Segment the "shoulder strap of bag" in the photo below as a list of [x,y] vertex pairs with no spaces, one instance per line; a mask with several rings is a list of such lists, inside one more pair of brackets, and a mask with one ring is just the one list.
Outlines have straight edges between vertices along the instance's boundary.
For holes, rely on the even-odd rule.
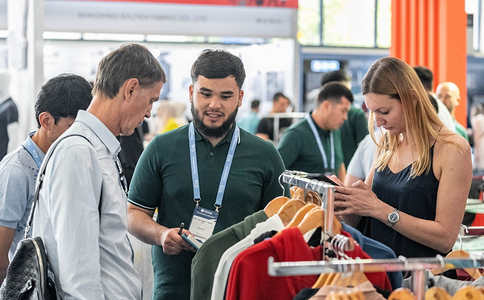
[[[63,140],[69,137],[76,136],[81,137],[88,141],[92,146],[92,143],[85,136],[78,134],[70,134],[72,135],[67,135],[56,141],[51,147],[54,147],[48,153],[47,158],[46,156],[39,172],[38,178],[39,182],[36,188],[35,194],[33,202],[32,207],[26,227],[24,237],[26,239],[30,231],[34,213],[36,205],[38,201],[39,193],[42,186],[46,168],[47,164],[53,153],[58,144]],[[101,196],[98,209],[101,218],[102,191],[102,185],[101,188]]]

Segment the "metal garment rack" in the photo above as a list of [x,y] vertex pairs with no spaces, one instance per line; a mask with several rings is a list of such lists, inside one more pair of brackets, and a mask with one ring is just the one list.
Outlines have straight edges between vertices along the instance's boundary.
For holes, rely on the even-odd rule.
[[436,268],[447,269],[466,268],[479,268],[484,267],[484,257],[473,258],[446,259],[441,256],[430,258],[411,258],[407,259],[401,256],[396,259],[372,259],[350,260],[314,261],[290,262],[275,262],[273,257],[268,258],[268,274],[271,276],[312,275],[318,275],[324,273],[339,273],[360,271],[365,272],[382,272],[405,271],[412,271],[412,282],[413,290],[418,300],[423,300],[424,296],[425,270]]
[[334,186],[328,183],[314,179],[307,178],[308,173],[299,171],[286,171],[281,174],[283,182],[288,184],[294,186],[317,192],[321,195],[322,204],[322,208],[325,212],[325,217],[324,232],[329,234],[333,236],[334,199]]
[[277,145],[280,139],[279,125],[279,121],[281,118],[285,118],[298,119],[304,118],[307,113],[299,112],[293,112],[289,113],[272,113],[264,117],[267,118],[273,118],[273,141],[275,145]]
[[460,235],[465,236],[471,236],[469,235],[476,236],[480,236],[484,235],[484,226],[472,226],[468,227],[463,225],[460,231]]

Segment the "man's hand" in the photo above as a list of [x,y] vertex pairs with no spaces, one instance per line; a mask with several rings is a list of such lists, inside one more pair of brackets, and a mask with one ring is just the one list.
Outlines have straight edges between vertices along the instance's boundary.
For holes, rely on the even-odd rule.
[[[161,244],[163,248],[163,252],[168,255],[177,255],[183,250],[195,252],[197,251],[178,234],[180,228],[172,228],[166,230],[162,233],[161,240]],[[187,235],[192,234],[187,230],[183,228],[182,233]]]

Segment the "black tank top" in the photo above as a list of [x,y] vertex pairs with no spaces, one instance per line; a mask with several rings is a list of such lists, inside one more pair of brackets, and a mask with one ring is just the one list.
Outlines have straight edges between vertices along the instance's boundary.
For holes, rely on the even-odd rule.
[[[433,159],[434,145],[430,149],[431,166],[429,172],[410,179],[411,165],[399,172],[395,174],[387,167],[383,170],[379,172],[375,170],[372,189],[380,200],[405,213],[418,218],[429,220],[434,220],[436,213],[436,205],[439,182],[435,176],[433,170]],[[365,230],[365,234],[374,239],[383,243],[393,249],[397,256],[402,255],[408,258],[413,257],[433,257],[438,254],[445,255],[435,250],[407,238],[380,221],[369,217],[366,223]]]

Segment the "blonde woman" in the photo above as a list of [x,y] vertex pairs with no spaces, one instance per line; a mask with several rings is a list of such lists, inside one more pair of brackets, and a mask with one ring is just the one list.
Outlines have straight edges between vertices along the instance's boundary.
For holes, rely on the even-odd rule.
[[337,215],[354,225],[358,222],[361,216],[368,217],[361,219],[365,234],[385,244],[394,250],[397,256],[402,255],[406,257],[429,257],[449,252],[456,240],[462,220],[472,177],[472,167],[470,146],[466,140],[445,127],[438,117],[422,85],[413,68],[400,59],[389,57],[378,60],[372,65],[362,81],[362,90],[366,105],[371,110],[368,128],[373,129],[373,123],[387,131],[377,143],[378,148],[372,169],[365,183],[358,181],[350,187],[337,187],[335,195]]

